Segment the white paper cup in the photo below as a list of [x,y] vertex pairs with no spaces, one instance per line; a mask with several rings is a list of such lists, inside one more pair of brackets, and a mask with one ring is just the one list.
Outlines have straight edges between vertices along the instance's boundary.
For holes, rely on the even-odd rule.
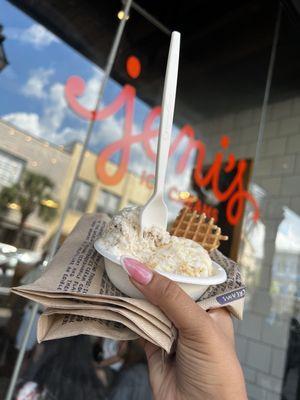
[[[191,297],[195,300],[199,299],[202,294],[206,291],[209,286],[213,285],[220,284],[226,281],[227,277],[225,270],[218,264],[212,261],[213,275],[206,277],[192,277],[169,273],[160,271],[156,271],[174,281]],[[140,291],[131,283],[127,274],[122,267],[121,264],[120,258],[112,254],[105,249],[101,245],[100,241],[97,240],[94,244],[95,249],[104,257],[105,266],[106,272],[110,280],[114,285],[118,289],[129,297],[139,299],[144,299],[144,297]],[[129,254],[128,257],[132,257]]]

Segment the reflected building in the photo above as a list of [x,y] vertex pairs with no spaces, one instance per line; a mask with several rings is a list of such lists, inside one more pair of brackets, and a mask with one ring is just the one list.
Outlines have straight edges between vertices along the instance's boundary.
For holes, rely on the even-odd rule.
[[[20,180],[22,173],[26,170],[46,176],[54,183],[53,196],[56,200],[58,207],[58,216],[52,223],[41,222],[36,211],[29,217],[22,242],[24,248],[40,250],[47,245],[55,233],[59,222],[59,217],[67,199],[82,148],[82,144],[76,141],[65,146],[57,146],[12,126],[4,121],[0,121],[0,191],[3,187],[13,185]],[[97,177],[95,168],[97,155],[90,151],[86,151],[82,167],[78,179],[75,183],[75,196],[71,199],[70,206],[62,230],[62,240],[69,234],[84,212],[105,212],[111,215],[120,209],[128,205],[143,205],[151,195],[152,189],[142,181],[140,177],[130,172],[126,173],[119,185],[110,186],[102,184]],[[20,214],[18,210],[18,204],[10,204],[8,212],[2,218],[0,224],[0,242],[12,243],[20,220]],[[106,168],[112,175],[116,167],[114,163],[108,162]]]

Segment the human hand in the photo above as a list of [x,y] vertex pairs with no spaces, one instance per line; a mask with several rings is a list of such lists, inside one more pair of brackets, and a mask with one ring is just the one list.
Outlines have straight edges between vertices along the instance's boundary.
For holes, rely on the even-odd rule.
[[145,347],[148,363],[150,380],[155,400],[247,400],[247,395],[242,370],[235,351],[233,325],[227,309],[217,309],[206,312],[189,297],[176,283],[151,270],[136,260],[129,258],[123,258],[122,263],[132,282],[144,295],[147,300],[161,309],[178,330],[178,339],[174,355],[163,366],[160,348],[146,341]]

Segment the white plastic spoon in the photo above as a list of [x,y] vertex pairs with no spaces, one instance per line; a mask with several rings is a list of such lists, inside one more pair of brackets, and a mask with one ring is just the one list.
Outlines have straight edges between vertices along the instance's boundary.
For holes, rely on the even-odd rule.
[[180,38],[180,33],[176,31],[172,33],[167,65],[163,94],[161,118],[160,122],[157,153],[156,163],[155,182],[154,193],[146,204],[141,210],[140,219],[141,230],[155,226],[165,229],[167,228],[168,210],[164,200],[164,190],[170,143],[172,129],[175,104],[178,69],[179,58]]

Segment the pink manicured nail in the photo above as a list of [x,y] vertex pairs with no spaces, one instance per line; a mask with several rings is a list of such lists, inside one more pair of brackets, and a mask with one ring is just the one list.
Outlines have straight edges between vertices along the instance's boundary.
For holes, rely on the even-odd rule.
[[151,280],[153,276],[153,272],[143,264],[137,260],[132,258],[126,257],[122,257],[121,260],[122,265],[125,270],[132,279],[139,283],[143,285],[147,285]]

